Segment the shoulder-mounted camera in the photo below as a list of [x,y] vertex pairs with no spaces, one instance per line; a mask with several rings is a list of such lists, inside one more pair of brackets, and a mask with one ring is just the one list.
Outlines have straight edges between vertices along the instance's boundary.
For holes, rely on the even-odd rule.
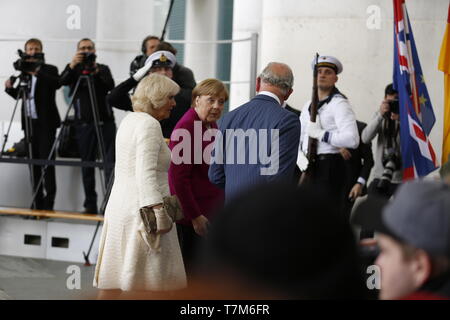
[[33,55],[29,55],[25,53],[21,50],[19,48],[18,53],[20,57],[18,60],[13,63],[15,70],[23,72],[34,72],[37,68],[45,63],[44,54],[45,53],[36,53]]

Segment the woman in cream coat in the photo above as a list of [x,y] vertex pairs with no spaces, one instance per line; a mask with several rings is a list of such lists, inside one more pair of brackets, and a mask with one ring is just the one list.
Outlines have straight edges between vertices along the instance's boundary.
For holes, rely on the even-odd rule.
[[[179,86],[167,77],[154,73],[141,80],[132,98],[134,112],[130,113],[122,120],[116,136],[116,152],[115,179],[110,197],[105,212],[105,219],[100,241],[99,254],[94,277],[94,286],[102,290],[98,298],[117,297],[123,291],[166,291],[180,289],[186,287],[186,276],[177,236],[176,228],[172,228],[173,222],[162,207],[163,197],[170,195],[168,184],[168,171],[171,156],[170,151],[163,137],[159,121],[168,118],[171,110],[175,105],[174,97],[179,90]],[[146,233],[138,210],[144,207],[153,207],[157,219],[158,247],[149,246],[150,238]]]

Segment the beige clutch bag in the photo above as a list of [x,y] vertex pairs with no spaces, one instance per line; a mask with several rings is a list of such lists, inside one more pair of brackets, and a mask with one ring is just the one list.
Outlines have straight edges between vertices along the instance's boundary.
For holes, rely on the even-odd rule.
[[[175,222],[182,219],[183,215],[180,203],[176,195],[171,195],[173,196],[168,196],[163,198],[163,207],[174,223]],[[141,218],[143,222],[147,234],[156,233],[157,229],[156,217],[153,208],[145,207],[139,209]]]

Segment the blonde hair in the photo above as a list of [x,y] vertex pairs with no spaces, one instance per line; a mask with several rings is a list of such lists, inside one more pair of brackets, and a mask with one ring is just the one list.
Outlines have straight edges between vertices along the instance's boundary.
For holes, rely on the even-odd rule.
[[152,73],[141,80],[131,98],[133,111],[151,113],[152,109],[160,109],[167,101],[169,96],[174,96],[179,92],[180,88],[174,81],[167,77],[156,73]]
[[229,96],[228,91],[225,85],[219,80],[213,78],[209,78],[202,81],[193,89],[192,94],[191,106],[195,108],[195,99],[200,96],[205,95],[216,97],[223,97],[226,102]]

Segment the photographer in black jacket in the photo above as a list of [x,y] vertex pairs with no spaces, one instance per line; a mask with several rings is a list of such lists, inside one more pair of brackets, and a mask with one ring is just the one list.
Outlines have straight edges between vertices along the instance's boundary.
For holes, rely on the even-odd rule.
[[[22,113],[21,118],[22,124],[22,128],[25,132],[27,118],[30,119],[31,126],[29,132],[33,159],[47,159],[55,140],[56,129],[60,126],[60,118],[55,100],[56,89],[60,88],[57,66],[46,64],[42,52],[43,48],[42,43],[39,39],[33,38],[25,42],[25,55],[14,64],[15,68],[22,72],[19,80],[27,83],[27,93],[28,99],[25,106],[27,111],[26,115]],[[55,170],[54,166],[49,166],[46,171],[43,182],[36,195],[35,202],[35,209],[53,210],[56,191]],[[5,82],[5,91],[14,98],[18,100],[19,86],[14,84],[19,82],[16,77],[12,77]],[[33,189],[36,189],[38,183],[41,177],[42,166],[33,166],[33,180],[34,184]]]
[[[76,134],[80,155],[82,161],[95,161],[98,153],[100,153],[95,126],[92,104],[87,81],[80,81],[77,92],[74,92],[77,82],[81,75],[88,75],[94,87],[96,104],[99,117],[99,125],[103,138],[103,143],[105,147],[105,157],[104,161],[110,164],[114,163],[115,152],[114,147],[116,129],[113,112],[106,100],[106,96],[111,89],[114,88],[114,81],[108,66],[96,62],[95,45],[92,40],[86,38],[79,41],[77,47],[77,52],[70,63],[61,74],[60,79],[60,84],[70,86],[70,95],[75,94],[74,104],[76,123]],[[97,195],[95,189],[95,169],[92,167],[82,167],[82,177],[85,194],[85,202],[84,200],[85,213],[97,213]],[[108,165],[105,171],[107,184],[108,183],[113,167]]]

